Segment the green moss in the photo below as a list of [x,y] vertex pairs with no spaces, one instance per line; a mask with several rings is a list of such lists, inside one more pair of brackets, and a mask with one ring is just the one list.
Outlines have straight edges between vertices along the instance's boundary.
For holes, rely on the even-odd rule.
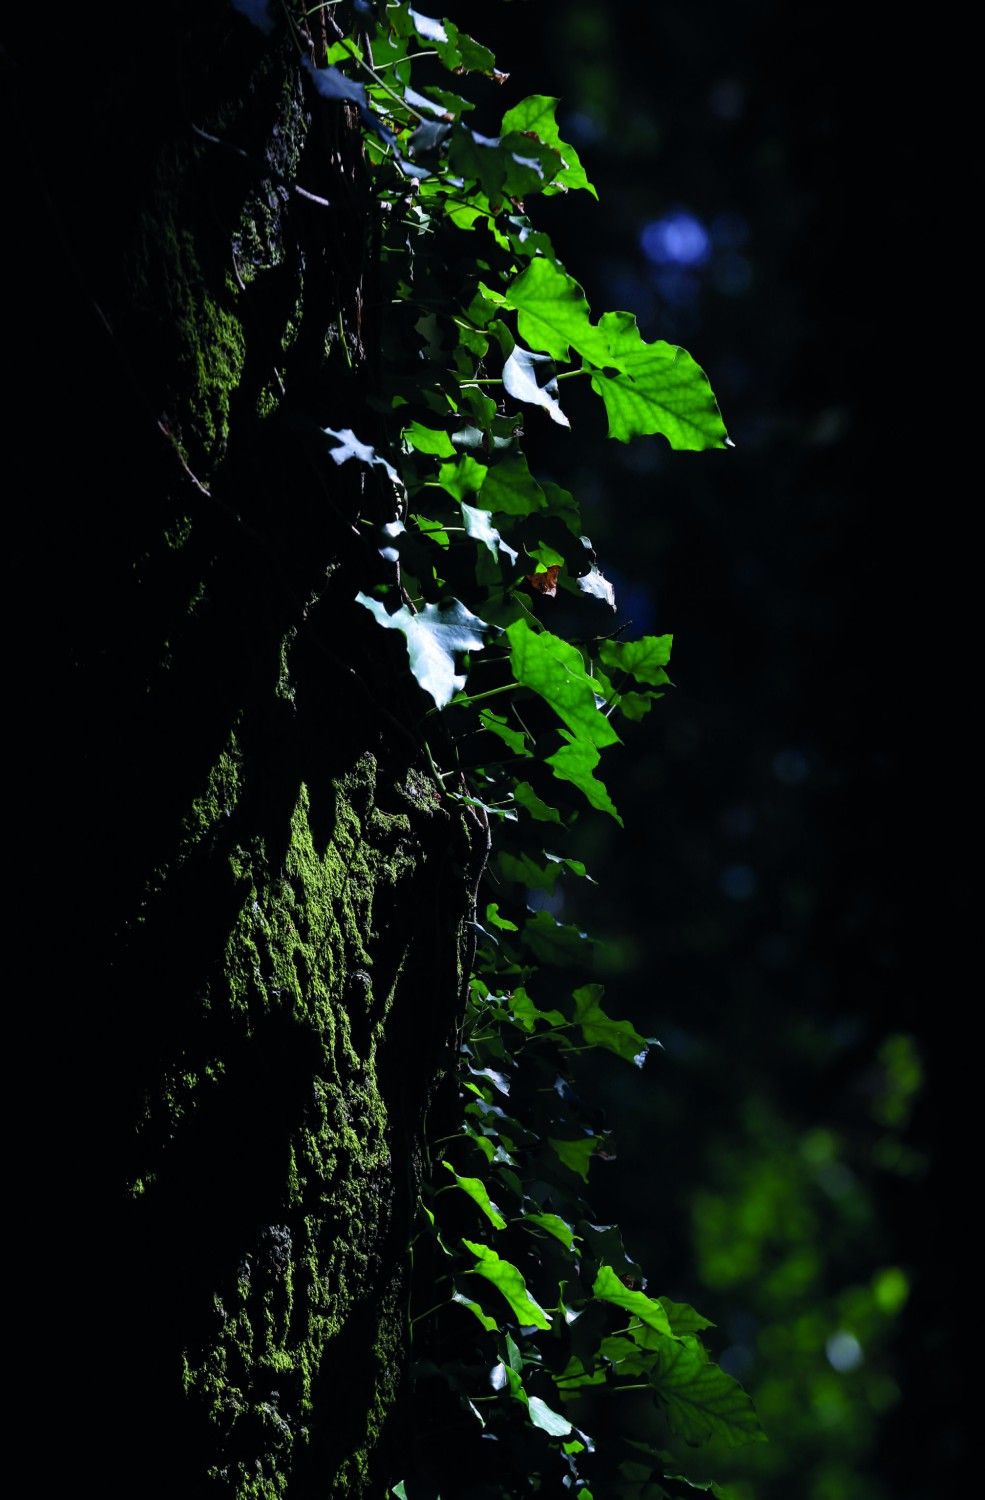
[[[371,1454],[395,1397],[404,1334],[399,1278],[380,1288],[378,1259],[392,1207],[389,1120],[376,1075],[376,1057],[400,964],[394,965],[380,994],[374,972],[379,940],[375,919],[388,890],[413,877],[415,867],[409,815],[383,812],[374,806],[376,764],[368,754],[334,788],[333,832],[322,850],[312,833],[309,789],[302,785],[291,817],[288,849],[279,869],[272,869],[261,839],[233,850],[228,869],[239,893],[238,912],[226,945],[221,988],[211,999],[246,1036],[274,1018],[312,1040],[317,1061],[303,1112],[285,1151],[279,1222],[262,1229],[215,1299],[212,1334],[199,1349],[185,1351],[187,1391],[217,1429],[223,1456],[212,1471],[220,1493],[243,1500],[284,1495],[298,1443],[307,1444],[311,1422],[332,1423],[332,1411],[316,1410],[319,1378],[354,1317],[365,1318],[368,1297],[372,1311],[370,1382],[354,1429],[351,1412],[332,1445],[343,1454],[335,1478],[325,1475],[325,1495],[365,1495]],[[238,778],[236,751],[231,748],[217,766],[197,813],[203,831]],[[366,1351],[361,1339],[357,1362],[365,1369]]]
[[241,795],[242,752],[234,727],[224,748],[209,773],[204,794],[193,800],[190,812],[183,821],[181,848],[179,862],[214,829],[221,820],[231,815]]

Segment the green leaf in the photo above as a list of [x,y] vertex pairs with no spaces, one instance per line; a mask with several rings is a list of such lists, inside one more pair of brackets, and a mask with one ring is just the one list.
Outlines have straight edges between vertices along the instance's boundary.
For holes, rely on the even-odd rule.
[[490,511],[517,516],[524,516],[546,508],[546,500],[542,488],[530,472],[526,457],[522,455],[512,455],[497,463],[488,470],[479,498],[482,507]]
[[445,431],[427,427],[415,421],[402,431],[402,438],[420,453],[442,457],[454,457],[455,453],[449,434]]
[[408,1500],[407,1493],[404,1480],[393,1486],[390,1493],[394,1500]]
[[695,1334],[704,1329],[715,1327],[714,1323],[704,1317],[688,1304],[674,1302],[668,1298],[662,1296],[659,1300],[667,1315],[672,1332],[676,1335]]
[[528,1403],[528,1412],[533,1425],[554,1437],[568,1436],[573,1430],[572,1425],[567,1419],[552,1410],[539,1397],[530,1397]]
[[491,628],[454,598],[440,605],[427,604],[415,615],[405,605],[390,616],[381,602],[358,592],[355,601],[371,612],[383,628],[399,630],[406,638],[411,671],[423,689],[430,694],[438,708],[447,706],[456,691],[463,689],[466,678],[455,671],[454,653],[482,649],[485,643],[484,634]]
[[605,785],[592,775],[600,759],[600,754],[594,747],[562,730],[562,737],[568,742],[552,755],[546,758],[546,764],[550,766],[558,779],[568,781],[581,790],[590,804],[600,810],[609,813],[621,827],[623,821],[611,800]]
[[502,916],[499,911],[499,905],[495,901],[486,905],[486,921],[492,926],[504,931],[515,932],[519,931],[517,924]]
[[567,1250],[572,1250],[576,1236],[572,1227],[558,1215],[551,1213],[538,1212],[526,1214],[524,1218],[524,1223],[537,1225],[563,1244]]
[[549,1138],[548,1143],[565,1166],[587,1183],[590,1159],[601,1142],[598,1137],[590,1136],[573,1140]]
[[617,696],[616,703],[618,709],[629,721],[638,722],[650,711],[654,699],[659,698],[662,694],[642,694],[634,692],[628,692]]
[[545,1330],[550,1328],[551,1318],[529,1294],[522,1273],[511,1263],[503,1259],[492,1249],[479,1243],[464,1239],[462,1244],[477,1257],[477,1263],[471,1273],[482,1276],[496,1286],[510,1306],[522,1326],[534,1326]]
[[508,288],[503,297],[505,305],[517,311],[519,335],[527,344],[558,359],[568,360],[572,347],[601,368],[607,364],[607,339],[590,323],[589,308],[582,288],[553,261],[539,258],[534,260]]
[[598,331],[606,340],[607,355],[592,362],[612,366],[619,372],[615,375],[595,374],[591,385],[604,400],[609,420],[609,435],[624,442],[637,435],[661,433],[674,449],[694,451],[728,446],[727,433],[707,376],[688,353],[680,347],[660,341],[647,345],[641,337],[634,315],[623,312],[606,313],[599,322]]
[[487,466],[467,455],[454,462],[445,463],[440,466],[437,478],[437,483],[456,499],[462,502],[469,496],[476,494],[481,490],[488,472]]
[[626,1288],[611,1266],[603,1265],[598,1271],[593,1288],[593,1297],[619,1307],[639,1318],[644,1324],[660,1333],[671,1336],[671,1327],[666,1312],[659,1302],[649,1297],[644,1292]]
[[641,1036],[628,1021],[615,1021],[604,1012],[601,1005],[604,988],[598,984],[589,984],[574,991],[575,1011],[574,1021],[580,1026],[586,1043],[604,1048],[642,1068],[651,1040]]
[[618,737],[609,720],[598,710],[592,679],[588,676],[583,659],[577,648],[547,631],[536,633],[521,619],[508,626],[506,633],[510,646],[512,668],[517,681],[543,697],[586,747],[601,747],[618,742]]
[[526,735],[521,731],[510,728],[507,719],[487,708],[480,711],[479,718],[483,728],[499,737],[515,755],[528,757],[532,754],[526,745]]
[[452,1301],[465,1307],[472,1312],[487,1332],[499,1330],[499,1326],[495,1319],[487,1315],[477,1302],[470,1299],[457,1291],[452,1293]]
[[612,671],[621,671],[633,675],[638,681],[656,686],[664,685],[670,680],[664,670],[670,659],[674,635],[660,636],[647,636],[631,642],[603,641],[599,648],[599,660]]
[[500,851],[497,857],[497,868],[504,878],[522,885],[529,890],[553,891],[560,871],[556,863],[550,863],[546,866],[541,866],[525,852],[515,855],[505,851]]
[[570,188],[587,190],[597,199],[597,191],[588,178],[574,148],[561,140],[555,116],[558,99],[547,96],[535,95],[527,98],[506,112],[502,122],[502,133],[532,131],[539,139],[559,152],[564,162],[564,168],[556,173],[555,181]]
[[481,1179],[459,1175],[447,1160],[442,1163],[452,1175],[458,1187],[462,1189],[477,1205],[486,1216],[495,1229],[500,1230],[506,1228],[506,1221],[496,1205],[492,1201],[485,1186]]
[[524,927],[524,940],[533,955],[542,962],[563,966],[582,966],[591,953],[591,945],[586,933],[571,925],[559,923],[549,912],[541,911],[530,916]]
[[544,802],[526,781],[519,781],[514,788],[514,798],[519,805],[525,808],[536,821],[549,822],[561,825],[562,820],[558,811]]
[[500,552],[504,553],[515,563],[517,559],[518,553],[504,542],[498,530],[492,526],[489,512],[469,505],[462,501],[461,510],[467,534],[484,545],[494,558],[498,558]]
[[537,1021],[545,1021],[551,1028],[565,1025],[565,1016],[559,1010],[542,1011],[537,1007],[523,988],[519,986],[508,998],[509,1007],[513,1017],[523,1030],[529,1033],[534,1032]]
[[651,1377],[657,1395],[664,1407],[669,1425],[674,1434],[693,1446],[715,1442],[731,1448],[766,1439],[750,1397],[736,1381],[708,1359],[707,1353],[694,1337],[685,1336],[678,1340],[665,1340],[659,1349]]

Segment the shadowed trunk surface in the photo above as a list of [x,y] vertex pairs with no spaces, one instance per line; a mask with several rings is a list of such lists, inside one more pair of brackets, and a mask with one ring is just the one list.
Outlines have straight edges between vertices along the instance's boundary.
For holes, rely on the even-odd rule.
[[383,470],[331,463],[324,426],[375,440],[372,394],[381,309],[375,278],[376,223],[355,114],[312,93],[296,45],[261,36],[220,0],[109,20],[84,16],[55,75],[29,38],[7,50],[12,150],[23,177],[17,295],[43,299],[21,394],[26,415],[44,414],[40,441],[19,443],[17,579],[28,640],[26,803],[39,810],[33,853],[53,859],[38,905],[29,1040],[49,1074],[45,1145],[31,1151],[30,1173],[58,1177],[56,1226],[37,1237],[42,1275],[64,1288],[56,1383],[65,1467],[111,1495],[303,1497],[382,1493],[387,1472],[381,1451],[404,1360],[407,1261],[423,1120],[451,1054],[478,840],[440,801],[411,728],[421,712],[397,648],[352,601],[383,567],[357,519],[391,520],[394,496]]

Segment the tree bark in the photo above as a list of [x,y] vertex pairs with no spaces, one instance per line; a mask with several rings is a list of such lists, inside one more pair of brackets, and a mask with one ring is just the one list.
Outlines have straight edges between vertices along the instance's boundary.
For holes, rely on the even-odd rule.
[[414,725],[421,708],[399,652],[352,599],[382,575],[370,527],[395,514],[384,471],[331,463],[322,428],[349,428],[372,444],[381,318],[375,209],[355,113],[313,94],[290,36],[263,37],[221,0],[79,18],[56,69],[38,54],[38,38],[19,38],[5,48],[13,145],[24,187],[17,287],[38,302],[40,357],[23,384],[25,414],[45,413],[40,442],[19,444],[20,618],[34,647],[23,687],[32,725],[24,782],[40,812],[33,852],[54,848],[34,943],[32,1045],[56,1081],[31,1153],[35,1172],[58,1170],[57,1211],[39,1254],[45,1273],[72,1280],[59,1372],[77,1463],[97,1449],[101,1494],[262,1497],[382,1494],[405,1345],[408,1260],[426,1112],[451,1064],[479,842],[430,780]]

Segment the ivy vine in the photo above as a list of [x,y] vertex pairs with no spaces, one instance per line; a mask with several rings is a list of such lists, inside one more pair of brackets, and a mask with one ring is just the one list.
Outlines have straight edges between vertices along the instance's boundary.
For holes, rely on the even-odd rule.
[[[599,1113],[579,1096],[571,1071],[576,1055],[602,1048],[641,1068],[654,1041],[608,1012],[602,985],[585,981],[592,939],[529,897],[591,875],[565,848],[565,836],[584,806],[622,822],[597,769],[624,722],[638,724],[669,685],[670,634],[623,640],[611,624],[614,600],[570,492],[531,471],[522,447],[525,412],[536,407],[558,428],[568,428],[562,381],[583,378],[603,403],[612,440],[660,433],[673,449],[698,451],[730,444],[707,376],[683,348],[643,339],[633,314],[612,311],[594,319],[583,291],[526,211],[534,196],[595,191],[573,147],[560,138],[554,98],[534,94],[506,110],[493,137],[468,123],[475,104],[461,92],[471,75],[504,82],[492,52],[449,20],[426,17],[407,5],[314,6],[329,44],[314,64],[296,13],[285,7],[316,93],[358,112],[383,232],[379,263],[386,306],[384,361],[370,434],[325,428],[327,457],[366,466],[386,494],[387,519],[364,517],[386,571],[385,581],[356,597],[382,630],[403,635],[409,669],[425,696],[420,724],[439,793],[496,834],[470,926],[468,990],[460,1040],[460,1126],[435,1142],[414,1247],[410,1375],[421,1420],[389,1492],[398,1498],[567,1492],[581,1500],[656,1500],[715,1488],[713,1452],[763,1438],[750,1398],[710,1357],[700,1337],[711,1324],[692,1308],[652,1294],[614,1226],[598,1226],[586,1197],[590,1168],[608,1149]],[[587,638],[564,639],[565,595],[591,602],[600,621]],[[273,26],[267,4],[232,1],[259,26]]]

